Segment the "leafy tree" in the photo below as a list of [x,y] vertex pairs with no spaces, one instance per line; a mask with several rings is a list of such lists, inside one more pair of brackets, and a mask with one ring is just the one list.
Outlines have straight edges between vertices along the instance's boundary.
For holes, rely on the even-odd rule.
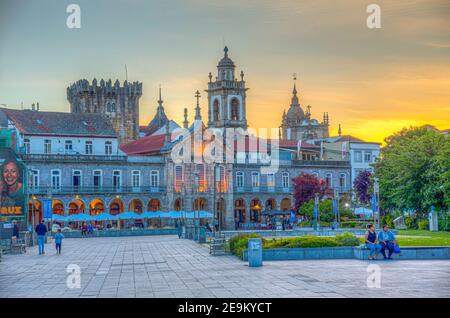
[[371,201],[371,192],[373,188],[372,174],[371,172],[366,170],[367,171],[361,171],[356,177],[353,185],[356,193],[356,197],[359,202],[364,205],[368,205]]
[[302,204],[306,203],[315,198],[315,194],[319,192],[319,198],[322,198],[326,195],[330,195],[330,190],[327,186],[324,180],[319,180],[315,175],[304,173],[302,173],[293,179],[294,191],[295,207],[296,211]]
[[439,210],[445,210],[449,209],[450,171],[450,139],[437,132],[423,128],[405,129],[385,139],[386,145],[381,151],[382,160],[377,163],[375,173],[380,182],[380,204],[382,208],[403,210],[412,209],[423,217],[434,205]]
[[[332,199],[328,199],[319,201],[319,210],[320,220],[324,222],[333,222],[335,219],[332,208]],[[312,199],[302,205],[299,209],[299,213],[305,215],[309,220],[313,220],[314,216],[314,199]],[[344,216],[348,217],[352,216],[351,210],[340,204],[339,211],[341,218]]]

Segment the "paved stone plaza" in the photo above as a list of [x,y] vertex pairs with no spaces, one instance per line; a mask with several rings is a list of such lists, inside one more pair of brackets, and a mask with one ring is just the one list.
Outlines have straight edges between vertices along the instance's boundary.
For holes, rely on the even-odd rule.
[[[233,256],[210,256],[208,248],[191,241],[179,239],[175,236],[148,236],[146,237],[133,237],[68,239],[64,240],[62,255],[55,255],[54,244],[46,245],[46,255],[38,256],[36,247],[29,249],[25,255],[5,255],[0,264],[0,298],[9,297],[272,297],[450,297],[450,261],[379,261],[373,262],[354,260],[328,260],[282,261],[265,262],[262,268],[249,268],[246,263]],[[67,276],[66,267],[70,264],[78,264],[81,269],[81,288],[69,289],[66,285]],[[378,264],[381,268],[381,289],[368,288],[366,282],[369,274],[366,267],[371,264]]]

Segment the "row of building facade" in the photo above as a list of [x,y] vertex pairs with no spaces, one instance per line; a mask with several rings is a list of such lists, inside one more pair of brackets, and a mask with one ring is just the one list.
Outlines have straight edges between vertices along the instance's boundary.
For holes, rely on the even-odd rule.
[[[174,162],[173,151],[184,141],[174,130],[182,127],[191,134],[197,124],[203,133],[208,128],[219,130],[229,128],[247,130],[246,84],[241,70],[239,80],[235,78],[235,66],[225,47],[223,59],[219,60],[217,77],[209,76],[208,89],[208,121],[204,123],[200,114],[199,95],[195,109],[195,121],[189,126],[185,109],[185,120],[181,126],[166,117],[160,93],[156,115],[147,127],[139,127],[138,118],[139,98],[142,93],[142,85],[138,83],[120,85],[109,81],[79,81],[67,88],[71,112],[45,112],[35,109],[28,110],[0,109],[0,126],[14,134],[13,146],[27,167],[28,189],[28,211],[35,211],[34,220],[42,219],[42,199],[52,198],[53,213],[65,215],[80,213],[110,213],[181,210],[185,211],[206,210],[214,212],[222,228],[232,228],[236,219],[244,223],[261,223],[263,210],[290,210],[294,206],[292,179],[303,172],[314,174],[326,181],[329,187],[341,193],[348,193],[358,172],[367,169],[379,156],[379,144],[365,142],[350,136],[328,137],[328,113],[321,124],[311,117],[310,106],[305,116],[300,105],[295,84],[291,103],[288,113],[283,114],[278,142],[264,140],[256,138],[256,149],[250,145],[251,136],[244,136],[244,149],[233,149],[233,162],[206,163]],[[276,150],[279,158],[277,170],[267,173],[263,170],[267,165],[259,154],[263,149],[271,157]]]

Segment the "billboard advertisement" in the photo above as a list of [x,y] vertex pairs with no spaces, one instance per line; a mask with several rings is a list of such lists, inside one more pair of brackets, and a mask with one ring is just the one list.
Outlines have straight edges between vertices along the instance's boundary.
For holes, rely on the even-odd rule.
[[25,173],[26,173],[25,165],[19,160],[15,152],[9,148],[0,149],[0,217],[12,217],[16,218],[21,217],[25,217],[26,209]]

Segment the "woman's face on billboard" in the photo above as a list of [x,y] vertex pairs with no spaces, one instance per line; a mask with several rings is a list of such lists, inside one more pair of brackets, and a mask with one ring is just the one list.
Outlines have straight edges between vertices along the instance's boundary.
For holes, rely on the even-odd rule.
[[17,166],[14,162],[10,162],[5,165],[3,169],[3,178],[5,182],[8,186],[11,186],[17,183],[19,175],[19,170]]

